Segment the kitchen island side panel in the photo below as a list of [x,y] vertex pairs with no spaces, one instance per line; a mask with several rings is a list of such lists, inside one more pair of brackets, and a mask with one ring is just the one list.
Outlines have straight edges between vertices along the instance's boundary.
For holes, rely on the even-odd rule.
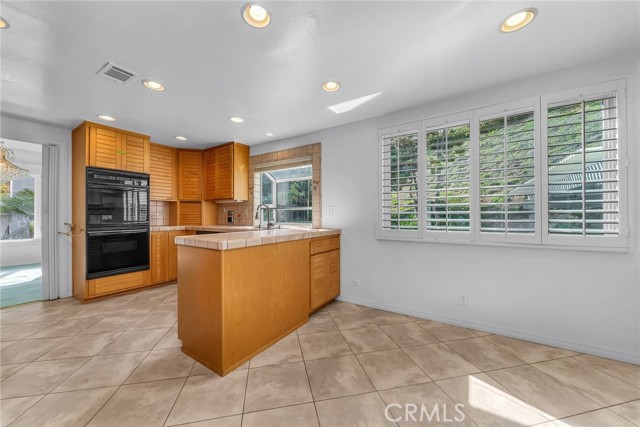
[[183,351],[216,372],[221,372],[223,367],[222,360],[222,275],[221,252],[213,250],[184,246],[178,246],[178,336],[183,344]]
[[247,247],[240,249],[223,251],[223,323],[224,327],[223,344],[224,355],[223,360],[225,367],[235,366],[272,345],[280,339],[292,332],[308,320],[309,294],[309,240],[297,240],[267,245]]

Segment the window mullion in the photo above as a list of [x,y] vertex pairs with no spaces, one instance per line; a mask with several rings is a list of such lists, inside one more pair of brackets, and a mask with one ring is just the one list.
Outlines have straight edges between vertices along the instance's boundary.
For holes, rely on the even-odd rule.
[[585,117],[585,102],[583,99],[581,102],[581,118],[582,158],[582,223],[582,232],[583,236],[586,236],[587,225],[586,220],[586,140]]

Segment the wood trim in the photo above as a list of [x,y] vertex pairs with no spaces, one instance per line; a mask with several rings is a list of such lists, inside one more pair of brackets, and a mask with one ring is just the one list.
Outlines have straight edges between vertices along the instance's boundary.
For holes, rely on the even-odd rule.
[[113,131],[120,133],[128,134],[136,137],[149,139],[151,138],[147,135],[139,133],[124,129],[114,127],[91,121],[84,121],[77,126],[72,132],[74,132],[82,127],[86,125],[97,127]]
[[[87,144],[90,138],[89,132],[91,128],[84,123],[73,131],[72,136],[72,222],[77,227],[86,228],[86,166],[91,150],[87,150]],[[70,238],[72,245],[72,290],[73,296],[81,302],[84,302],[86,295],[86,235],[84,231]]]

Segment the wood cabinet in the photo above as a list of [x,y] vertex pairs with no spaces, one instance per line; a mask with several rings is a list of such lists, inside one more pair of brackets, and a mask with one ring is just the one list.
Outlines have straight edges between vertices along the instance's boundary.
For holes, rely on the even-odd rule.
[[201,176],[202,170],[202,151],[179,150],[178,155],[178,196],[179,200],[198,201],[202,199],[202,180]]
[[151,232],[150,243],[150,281],[152,284],[161,283],[168,281],[168,257],[167,232]]
[[178,309],[178,336],[182,343],[182,351],[220,375],[225,375],[288,335],[307,322],[308,314],[309,289],[307,284],[309,276],[309,240],[294,240],[265,245],[250,246],[232,250],[221,251],[205,248],[180,245],[178,249],[180,260],[179,266]]
[[310,311],[314,311],[331,301],[340,294],[340,237],[332,237],[326,238],[314,239],[309,242],[310,264],[310,280],[309,307]]
[[182,201],[178,203],[178,225],[203,225],[202,216],[202,203],[198,201],[196,202],[190,202]]
[[196,231],[180,230],[178,231],[164,231],[151,233],[150,251],[150,284],[157,284],[177,280],[177,246],[174,239],[179,236],[190,235],[195,234]]
[[205,150],[204,156],[205,168],[205,192],[204,196],[205,200],[227,200],[244,201],[248,200],[249,194],[249,147],[243,144],[233,142],[227,144]]
[[175,243],[175,238],[179,236],[190,235],[194,235],[196,231],[170,231],[166,232],[167,236],[167,280],[171,281],[173,280],[177,280],[178,274],[178,253],[177,246]]
[[178,176],[177,178],[178,166],[178,150],[171,147],[150,143],[150,200],[155,201],[175,201],[177,198]]
[[138,172],[148,173],[150,168],[150,144],[148,136],[105,126],[90,122],[86,122],[73,131],[85,132],[87,148],[85,160],[85,166],[89,166]]
[[90,298],[102,296],[143,287],[149,285],[149,270],[140,271],[101,278],[86,281],[87,294],[84,298]]
[[87,240],[86,229],[87,223],[86,200],[86,167],[91,166],[111,169],[150,173],[150,140],[148,136],[87,121],[82,123],[72,131],[72,222],[76,231],[70,236],[72,243],[72,272],[73,296],[80,301],[84,302],[101,297],[147,286],[150,284],[149,270],[135,272],[95,279],[87,280]]

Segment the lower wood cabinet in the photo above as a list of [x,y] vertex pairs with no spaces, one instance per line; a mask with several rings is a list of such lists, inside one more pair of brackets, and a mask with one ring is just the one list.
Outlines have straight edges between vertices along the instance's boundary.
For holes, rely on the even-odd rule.
[[179,236],[190,235],[195,234],[195,231],[189,231],[182,230],[178,231],[163,231],[151,233],[150,252],[150,284],[156,284],[176,280],[177,278],[177,247],[175,243],[175,238]]
[[331,301],[340,294],[340,237],[333,237],[310,240],[310,312],[316,310]]
[[124,291],[146,286],[149,284],[149,270],[140,271],[90,280],[87,280],[87,297],[90,298]]

